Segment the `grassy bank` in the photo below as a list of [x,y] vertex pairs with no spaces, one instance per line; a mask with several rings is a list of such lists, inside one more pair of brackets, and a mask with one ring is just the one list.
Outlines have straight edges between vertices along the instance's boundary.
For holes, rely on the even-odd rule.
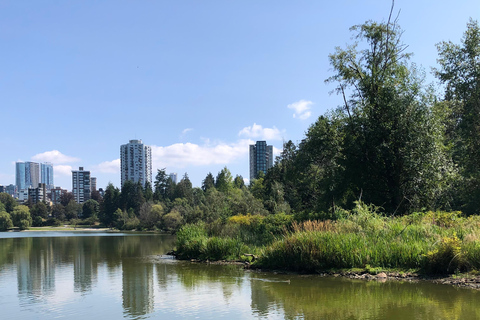
[[178,256],[184,259],[217,260],[233,260],[250,259],[245,254],[252,254],[258,257],[254,263],[257,267],[304,272],[321,272],[325,270],[347,268],[415,270],[428,274],[444,274],[476,270],[480,270],[480,216],[462,217],[461,212],[433,212],[417,213],[401,217],[385,217],[373,207],[358,202],[357,207],[350,211],[341,210],[335,213],[335,220],[296,221],[293,216],[280,214],[267,216],[234,216],[224,222],[205,224],[186,225],[178,232],[177,248]]

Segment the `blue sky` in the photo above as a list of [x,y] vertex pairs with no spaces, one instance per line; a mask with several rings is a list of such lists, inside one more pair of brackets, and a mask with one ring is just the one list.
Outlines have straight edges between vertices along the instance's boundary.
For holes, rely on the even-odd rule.
[[[164,168],[181,176],[187,172],[194,185],[199,186],[209,171],[216,175],[226,165],[232,173],[248,178],[248,145],[256,140],[265,140],[279,151],[283,140],[300,141],[315,119],[340,103],[339,97],[328,94],[334,87],[323,83],[331,74],[328,58],[336,46],[343,47],[352,41],[349,27],[369,20],[386,21],[392,3],[386,0],[292,1],[125,1],[121,0],[89,1],[0,1],[0,110],[0,185],[15,184],[15,161],[54,162],[55,185],[71,190],[71,170],[82,166],[98,178],[97,187],[104,187],[110,182],[120,185],[119,160],[120,145],[132,139],[141,139],[153,148],[153,169]],[[403,41],[414,54],[411,60],[424,68],[428,79],[433,82],[430,68],[436,65],[436,43],[447,40],[459,43],[469,18],[480,19],[480,4],[478,0],[441,1],[396,0],[395,13],[400,10],[399,22],[404,30]]]

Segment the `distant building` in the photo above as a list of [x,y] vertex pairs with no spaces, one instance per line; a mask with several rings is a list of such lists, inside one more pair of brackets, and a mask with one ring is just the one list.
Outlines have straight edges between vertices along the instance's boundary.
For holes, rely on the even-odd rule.
[[41,173],[41,177],[40,182],[45,184],[47,190],[50,190],[54,188],[54,181],[53,168],[53,164],[51,163],[42,163],[41,165],[40,163]]
[[72,170],[72,192],[74,196],[77,203],[84,203],[90,199],[91,191],[90,171],[84,171],[84,167],[79,167],[79,170]]
[[16,192],[16,186],[12,184],[9,185],[5,187],[5,192],[9,194],[13,197],[15,196]]
[[53,204],[60,204],[61,199],[62,195],[66,194],[68,191],[65,189],[60,188],[62,187],[57,187],[55,188],[50,190],[49,197]]
[[37,187],[36,188],[30,187],[28,190],[28,197],[29,201],[33,204],[36,204],[40,202],[46,202],[47,200],[47,194],[46,185],[43,183],[39,183]]
[[92,191],[97,191],[97,179],[96,177],[92,177],[90,178],[91,184],[91,191],[94,192]]
[[16,162],[16,184],[17,190],[23,190],[27,189],[31,187],[37,187],[40,182],[40,168],[39,163],[31,162]]
[[152,183],[152,168],[151,147],[143,144],[141,140],[130,140],[128,144],[121,145],[120,151],[121,169],[121,182],[122,186],[127,181],[140,182],[144,187],[147,182]]
[[250,159],[250,181],[251,181],[257,178],[260,171],[266,173],[269,168],[273,167],[273,145],[267,145],[266,141],[257,141],[255,145],[250,145],[250,149],[249,153]]
[[173,183],[174,182],[176,185],[177,181],[177,173],[170,173],[169,176]]

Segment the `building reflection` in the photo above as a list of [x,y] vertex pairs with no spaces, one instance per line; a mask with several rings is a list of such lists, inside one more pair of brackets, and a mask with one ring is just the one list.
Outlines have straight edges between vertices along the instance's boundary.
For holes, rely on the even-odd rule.
[[34,300],[53,294],[55,290],[55,265],[52,244],[46,239],[42,239],[33,243],[32,238],[24,238],[17,241],[15,259],[17,266],[17,282],[19,295],[25,295]]
[[122,274],[123,290],[122,292],[124,312],[131,316],[135,316],[144,315],[153,312],[154,308],[154,289],[153,268],[153,264],[149,263],[144,263],[137,258],[125,258],[122,262]]

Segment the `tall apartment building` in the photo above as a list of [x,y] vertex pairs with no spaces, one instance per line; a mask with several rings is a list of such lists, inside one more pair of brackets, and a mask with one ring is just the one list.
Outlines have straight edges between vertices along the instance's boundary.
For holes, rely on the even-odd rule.
[[97,191],[97,179],[98,178],[94,177],[89,178],[91,179],[91,191],[94,192],[92,191]]
[[176,184],[177,182],[177,173],[170,173],[169,176],[173,183]]
[[140,182],[144,187],[147,180],[151,185],[152,181],[152,168],[151,147],[143,144],[141,140],[130,140],[128,144],[121,145],[120,151],[121,169],[121,182],[122,186],[126,181]]
[[45,162],[47,163],[44,163],[40,164],[41,172],[40,182],[46,185],[46,190],[50,190],[54,188],[53,166],[53,164],[51,163]]
[[36,204],[40,202],[46,202],[47,198],[47,192],[46,185],[43,183],[39,183],[37,187],[33,188],[33,187],[28,188],[28,199],[32,202],[30,203]]
[[79,167],[79,170],[72,170],[72,192],[74,196],[77,203],[81,203],[85,202],[90,199],[91,193],[91,188],[90,171],[85,171],[83,167]]
[[40,182],[40,168],[39,163],[31,162],[16,162],[16,182],[17,190],[25,190],[31,187],[37,187]]
[[250,145],[250,153],[249,151],[250,159],[250,181],[251,181],[257,178],[260,171],[266,173],[269,168],[273,167],[273,145],[267,145],[266,141],[257,141],[255,145]]

